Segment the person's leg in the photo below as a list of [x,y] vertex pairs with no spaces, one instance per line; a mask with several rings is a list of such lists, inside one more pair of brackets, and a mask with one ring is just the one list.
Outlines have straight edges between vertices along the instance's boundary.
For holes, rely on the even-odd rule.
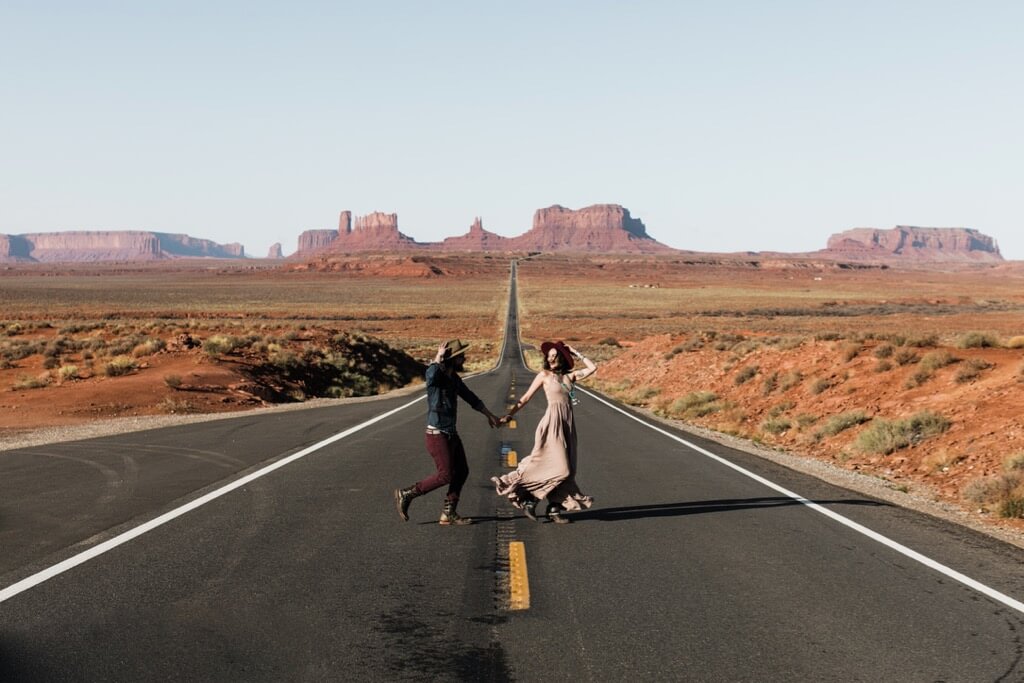
[[446,498],[454,502],[458,501],[463,487],[468,477],[469,471],[467,457],[460,437],[456,434],[452,438],[450,442],[450,482]]
[[452,481],[451,458],[449,444],[449,437],[443,434],[429,434],[425,435],[426,448],[434,461],[436,469],[435,473],[405,489],[395,489],[394,494],[395,502],[400,516],[403,520],[408,521],[408,509],[412,499],[447,484]]
[[468,464],[464,448],[460,438],[457,434],[450,439],[450,465],[451,477],[448,492],[445,499],[439,521],[440,525],[462,525],[471,523],[472,519],[461,517],[456,510],[462,488],[468,477]]

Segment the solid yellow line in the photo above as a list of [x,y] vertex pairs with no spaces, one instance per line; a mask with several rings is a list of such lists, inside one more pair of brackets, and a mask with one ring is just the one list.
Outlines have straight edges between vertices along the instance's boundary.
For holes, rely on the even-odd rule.
[[517,454],[515,450],[510,450],[507,455],[507,466],[511,468],[517,467]]
[[528,609],[530,605],[530,596],[524,543],[519,541],[513,541],[509,543],[510,591],[510,610],[517,610]]

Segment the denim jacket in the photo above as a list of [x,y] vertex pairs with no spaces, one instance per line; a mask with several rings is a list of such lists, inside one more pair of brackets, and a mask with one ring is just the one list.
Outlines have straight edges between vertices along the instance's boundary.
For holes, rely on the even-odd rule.
[[447,434],[452,434],[456,433],[457,409],[457,397],[461,396],[474,410],[483,411],[484,403],[468,388],[457,374],[447,375],[440,364],[432,363],[427,369],[425,374],[428,406],[427,424],[434,427]]

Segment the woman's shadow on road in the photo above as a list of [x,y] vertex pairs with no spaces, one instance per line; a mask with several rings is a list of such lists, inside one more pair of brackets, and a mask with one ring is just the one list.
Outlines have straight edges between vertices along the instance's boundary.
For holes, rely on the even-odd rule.
[[755,498],[694,501],[592,509],[569,514],[573,521],[589,521],[593,520],[609,522],[656,517],[670,517],[764,508],[784,507],[796,505],[803,505],[807,502],[825,506],[846,505],[884,507],[893,507],[888,503],[873,500],[857,499],[814,501],[805,501],[787,497],[761,497]]

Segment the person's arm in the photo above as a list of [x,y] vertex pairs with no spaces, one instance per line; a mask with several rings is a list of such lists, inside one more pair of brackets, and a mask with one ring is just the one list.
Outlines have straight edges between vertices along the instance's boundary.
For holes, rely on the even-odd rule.
[[568,373],[573,382],[579,381],[588,377],[596,372],[597,368],[596,364],[590,359],[586,357],[572,347],[567,345],[566,347],[574,356],[578,360],[584,364],[585,368]]
[[527,404],[536,392],[542,386],[544,379],[544,371],[537,374],[526,393],[517,401],[505,416],[500,419],[503,424],[508,422],[521,408]]
[[500,421],[498,417],[491,412],[486,406],[465,384],[458,375],[454,375],[457,393],[464,400],[475,410],[483,414],[487,417],[490,428],[498,426]]
[[425,375],[426,386],[431,386],[435,384],[438,373],[443,372],[442,364],[447,347],[446,343],[442,343],[439,347],[435,356],[431,364],[427,368]]

